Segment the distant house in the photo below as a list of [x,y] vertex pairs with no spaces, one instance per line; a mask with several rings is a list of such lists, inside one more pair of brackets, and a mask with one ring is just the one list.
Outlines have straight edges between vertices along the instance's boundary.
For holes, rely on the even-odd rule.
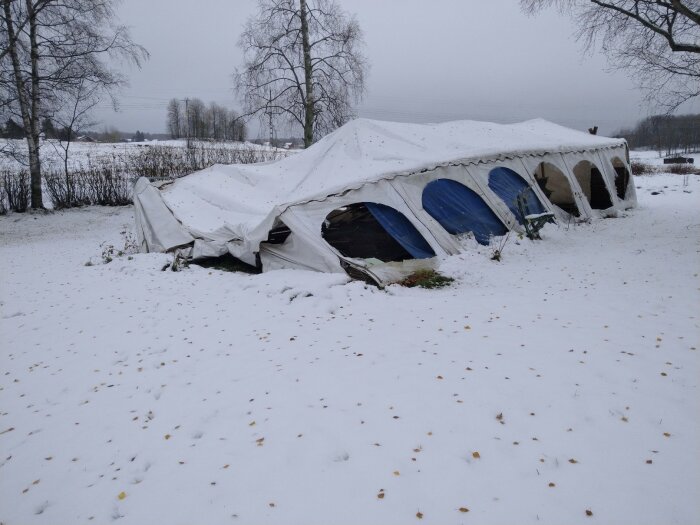
[[82,135],[77,137],[76,141],[81,142],[93,143],[97,143],[98,141],[94,138],[88,135]]

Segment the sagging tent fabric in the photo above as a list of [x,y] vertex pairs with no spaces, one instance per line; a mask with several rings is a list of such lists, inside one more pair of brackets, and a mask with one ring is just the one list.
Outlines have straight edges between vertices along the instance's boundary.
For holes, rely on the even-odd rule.
[[[620,190],[620,175],[630,171],[625,140],[596,136],[563,127],[540,119],[509,125],[470,121],[461,121],[438,124],[408,124],[359,119],[345,125],[307,149],[277,162],[212,167],[157,187],[143,178],[136,183],[134,196],[138,237],[143,251],[167,251],[177,249],[194,259],[230,254],[250,264],[261,264],[262,269],[299,268],[336,272],[354,268],[369,272],[378,282],[393,278],[401,264],[346,257],[323,239],[322,230],[336,211],[358,204],[366,204],[379,223],[399,242],[402,235],[413,257],[454,254],[463,249],[454,231],[442,224],[439,209],[449,207],[448,199],[435,193],[432,204],[425,208],[424,191],[433,181],[448,180],[461,185],[481,200],[478,206],[453,206],[451,217],[467,225],[470,214],[484,217],[486,207],[507,230],[522,228],[512,201],[513,188],[519,185],[513,174],[531,188],[530,204],[551,212],[560,219],[570,220],[571,203],[550,202],[542,191],[553,168],[567,179],[580,219],[613,215],[636,204],[634,184]],[[285,225],[290,232],[283,242],[271,242],[270,231]],[[604,210],[594,209],[602,190],[613,204]],[[602,175],[603,189],[590,183],[593,168]],[[486,243],[485,234],[473,228],[472,233]],[[388,215],[377,211],[379,205],[394,210]],[[496,235],[502,231],[492,225]],[[401,216],[413,227],[407,227]]]

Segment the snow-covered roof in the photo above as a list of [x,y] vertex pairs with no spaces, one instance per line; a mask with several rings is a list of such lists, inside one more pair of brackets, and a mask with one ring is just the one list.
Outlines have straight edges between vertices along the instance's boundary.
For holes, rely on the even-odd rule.
[[162,190],[163,198],[178,219],[191,228],[203,232],[211,232],[225,225],[243,233],[254,228],[275,209],[326,197],[373,181],[453,163],[469,163],[487,159],[619,147],[625,144],[623,140],[602,137],[574,130],[540,119],[509,125],[475,121],[458,121],[435,124],[415,124],[356,119],[320,140],[310,148],[281,160],[269,163],[242,165],[217,165],[177,180]]

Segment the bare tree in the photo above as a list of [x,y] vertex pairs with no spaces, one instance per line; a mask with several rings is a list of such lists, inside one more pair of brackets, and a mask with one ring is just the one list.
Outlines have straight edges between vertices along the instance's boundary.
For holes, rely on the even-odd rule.
[[185,128],[185,120],[181,100],[173,98],[169,102],[167,108],[167,126],[172,139],[177,139],[183,136]]
[[526,12],[533,13],[550,6],[555,6],[573,15],[579,25],[578,38],[583,41],[588,49],[599,43],[613,65],[628,71],[645,91],[649,100],[657,103],[670,113],[684,102],[700,95],[700,2],[696,0],[521,0],[521,5]]
[[205,117],[206,109],[205,103],[199,98],[189,99],[187,120],[189,128],[188,137],[192,137],[198,139],[207,138]]
[[133,43],[126,27],[114,24],[116,0],[1,0],[0,31],[0,96],[2,112],[20,117],[24,127],[30,167],[32,208],[43,208],[41,185],[40,136],[40,123],[43,118],[52,116],[59,111],[67,93],[77,94],[79,85],[88,85],[107,93],[113,93],[124,84],[124,78],[107,65],[106,59],[118,57],[139,65],[148,55],[145,49]]
[[340,126],[353,116],[353,105],[362,97],[367,64],[362,51],[363,44],[362,33],[356,18],[347,14],[332,0],[259,0],[258,14],[247,21],[239,43],[245,54],[245,66],[234,74],[234,84],[248,115],[279,115],[288,122],[303,129],[305,147],[311,145],[316,138]]
[[66,186],[66,203],[72,203],[74,199],[74,192],[69,167],[69,155],[70,147],[75,138],[76,133],[89,127],[95,123],[91,118],[90,114],[93,108],[100,102],[101,86],[82,78],[74,87],[61,93],[60,111],[54,114],[54,121],[60,128],[57,139],[51,142],[54,149],[59,150],[63,161]]

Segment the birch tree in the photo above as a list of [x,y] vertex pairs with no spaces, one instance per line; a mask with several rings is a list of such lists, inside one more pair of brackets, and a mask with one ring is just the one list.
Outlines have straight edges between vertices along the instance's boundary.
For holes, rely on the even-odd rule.
[[244,52],[244,66],[234,73],[234,86],[248,115],[271,115],[282,118],[293,126],[302,129],[305,147],[313,144],[314,140],[340,126],[353,117],[353,106],[363,95],[367,63],[363,50],[364,44],[361,30],[356,18],[346,13],[332,0],[258,0],[258,13],[247,21],[238,45]]
[[526,12],[533,13],[550,6],[555,6],[572,15],[578,24],[578,36],[589,49],[599,44],[613,66],[626,70],[647,93],[647,98],[671,112],[687,100],[700,96],[700,1],[696,0],[521,0],[521,5]]
[[139,66],[148,55],[145,49],[133,42],[126,27],[115,24],[115,7],[119,0],[2,0],[0,22],[0,111],[20,118],[25,131],[31,181],[31,208],[42,208],[40,141],[40,122],[62,110],[61,104],[68,94],[84,93],[91,98],[98,92],[112,94],[125,83],[123,76],[109,66],[109,59],[123,59]]

